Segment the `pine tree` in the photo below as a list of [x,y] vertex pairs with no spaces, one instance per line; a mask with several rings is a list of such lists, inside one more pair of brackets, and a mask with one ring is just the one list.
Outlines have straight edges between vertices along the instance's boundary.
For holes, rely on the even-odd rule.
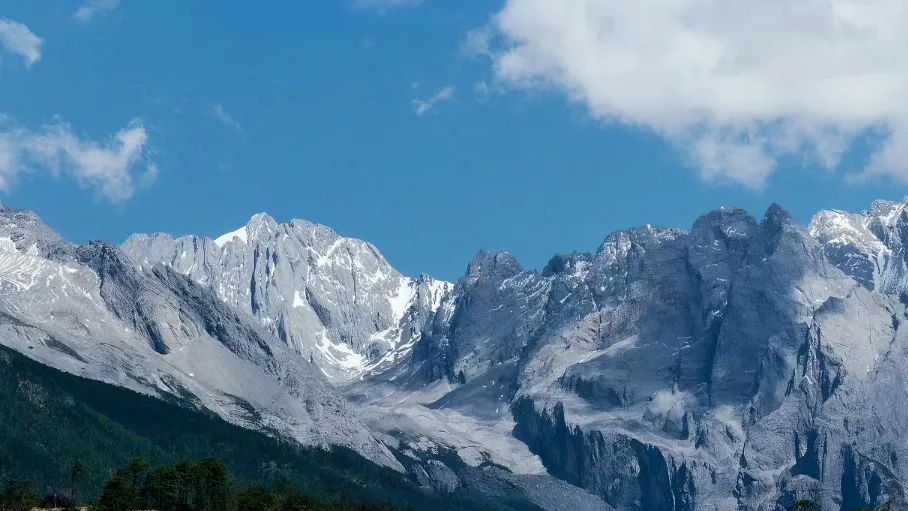
[[70,501],[74,507],[76,505],[77,489],[76,484],[78,478],[84,470],[83,465],[77,460],[72,466],[70,472]]
[[32,483],[29,481],[7,480],[4,484],[0,496],[0,511],[29,511],[38,504],[39,501],[33,490]]
[[244,490],[238,494],[235,499],[236,511],[277,511],[277,501],[273,493],[266,488],[259,486],[253,486]]

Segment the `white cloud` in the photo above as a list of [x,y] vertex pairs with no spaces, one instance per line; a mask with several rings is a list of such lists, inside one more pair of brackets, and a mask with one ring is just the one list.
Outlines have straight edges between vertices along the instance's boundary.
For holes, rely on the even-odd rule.
[[42,39],[37,36],[24,24],[4,18],[0,18],[0,44],[10,53],[21,56],[25,62],[26,66],[30,66],[41,59],[41,53]]
[[482,56],[494,58],[495,54],[492,51],[492,40],[495,34],[491,26],[485,26],[468,31],[461,44],[461,51],[469,56]]
[[420,5],[423,0],[354,0],[353,5],[355,9],[361,10],[372,9],[380,11],[385,11],[389,9],[403,7]]
[[414,99],[412,100],[414,111],[417,116],[421,116],[427,113],[436,107],[439,103],[453,99],[455,88],[451,84],[440,89],[432,96],[426,99]]
[[239,131],[243,128],[238,121],[224,108],[222,104],[217,103],[212,107],[212,112],[216,119],[226,126],[233,128]]
[[[761,187],[776,168],[779,158],[794,156],[823,167],[836,168],[855,137],[873,131],[883,137],[882,148],[873,154],[862,176],[886,174],[908,181],[908,57],[908,33],[902,24],[908,17],[908,3],[901,0],[771,0],[756,3],[748,0],[634,0],[509,0],[487,26],[466,39],[475,54],[489,53],[498,83],[515,89],[555,88],[586,107],[595,119],[649,128],[680,148],[705,178],[740,182],[751,187]],[[489,41],[500,44],[489,50]],[[494,31],[491,37],[481,30]]]
[[91,21],[99,14],[116,9],[120,5],[120,0],[87,0],[78,8],[74,14],[74,18],[78,21],[83,23],[87,23]]
[[62,121],[56,121],[37,130],[31,130],[21,126],[8,117],[0,117],[0,192],[8,192],[20,174],[27,172],[48,172],[56,176],[69,176],[82,185],[96,190],[100,196],[112,202],[118,202],[131,198],[137,188],[150,185],[157,176],[157,166],[146,156],[147,133],[140,121],[134,121],[104,141],[99,141],[83,138],[74,133],[70,125]]

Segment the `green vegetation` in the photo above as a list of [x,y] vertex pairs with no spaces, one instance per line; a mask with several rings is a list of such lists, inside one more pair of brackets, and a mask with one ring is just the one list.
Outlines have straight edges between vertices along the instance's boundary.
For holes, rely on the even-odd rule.
[[231,492],[231,477],[225,465],[219,460],[207,459],[197,463],[182,463],[153,468],[145,460],[135,459],[126,468],[116,472],[105,485],[99,501],[92,507],[98,511],[126,511],[138,509],[153,509],[161,511],[345,511],[349,510],[378,511],[392,510],[392,506],[363,503],[351,503],[344,500],[335,501],[314,499],[283,481],[274,490],[260,485],[249,486],[237,492]]
[[[273,490],[259,484],[231,492],[231,476],[223,462],[215,459],[207,459],[197,463],[182,463],[152,468],[145,460],[135,459],[126,467],[115,472],[106,483],[99,499],[88,504],[91,511],[127,511],[141,509],[152,509],[162,511],[388,511],[396,509],[389,505],[378,505],[366,503],[354,503],[346,499],[334,500],[319,500],[311,497],[283,480]],[[29,481],[6,481],[0,492],[0,511],[29,511],[37,506],[73,508],[75,503],[65,498],[61,501],[49,497],[40,502]]]
[[[171,488],[192,488],[191,498],[177,490],[171,495],[182,509],[214,509],[190,507],[199,489],[192,482],[200,470],[221,470],[208,462],[195,465],[177,464],[184,460],[220,459],[231,476],[231,485],[237,488],[254,487],[276,488],[280,484],[314,501],[388,503],[393,506],[435,510],[454,509],[476,509],[484,506],[449,496],[442,498],[427,494],[402,475],[376,465],[347,449],[309,449],[229,424],[209,413],[162,401],[127,390],[78,377],[44,366],[0,345],[0,486],[8,485],[0,510],[17,509],[27,496],[48,495],[47,505],[89,500],[108,492],[111,498],[130,498],[138,483],[131,474],[144,474],[141,481]],[[275,501],[289,511],[309,509],[295,506],[296,499]],[[159,468],[151,470],[131,465],[131,460],[140,458]],[[29,489],[19,481],[32,481]],[[205,491],[215,492],[219,489],[205,486]]]
[[39,501],[34,491],[30,481],[14,480],[5,480],[0,491],[0,511],[27,511],[38,505]]
[[[787,509],[790,511],[819,511],[820,509],[818,505],[807,499],[801,499]],[[860,508],[854,511],[891,511],[891,507],[888,503],[882,505],[874,510],[870,508]]]

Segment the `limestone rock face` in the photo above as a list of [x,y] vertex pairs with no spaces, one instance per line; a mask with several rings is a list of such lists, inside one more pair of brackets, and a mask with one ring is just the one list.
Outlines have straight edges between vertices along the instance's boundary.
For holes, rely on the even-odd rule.
[[[906,364],[905,306],[898,299],[902,255],[898,232],[903,206],[873,206],[885,218],[855,219],[870,232],[888,224],[884,235],[841,238],[825,228],[838,213],[821,213],[807,231],[778,206],[771,207],[759,222],[740,209],[725,208],[703,215],[689,231],[647,227],[611,234],[595,254],[558,255],[541,273],[523,270],[509,254],[479,254],[439,309],[412,355],[419,378],[448,380],[454,390],[435,403],[482,415],[485,399],[511,411],[515,435],[539,456],[550,474],[593,492],[614,508],[625,510],[781,510],[802,497],[822,503],[822,509],[849,509],[891,501],[894,508],[907,505],[902,484],[908,474],[908,417],[901,403],[908,393],[908,376],[897,368]],[[470,392],[469,400],[455,397],[481,382],[487,389],[494,373],[495,393]],[[871,271],[854,261],[872,260],[890,262]],[[842,239],[856,255],[837,257]]]
[[167,234],[133,235],[120,248],[140,267],[162,264],[212,290],[217,297],[235,309],[250,315],[293,350],[315,363],[331,381],[342,382],[358,378],[382,368],[407,355],[422,331],[422,326],[450,287],[448,283],[423,276],[412,280],[393,269],[373,245],[359,240],[341,237],[328,227],[301,220],[280,224],[265,213],[254,215],[246,225],[214,240],[195,236],[173,238]]
[[905,250],[904,241],[908,235],[908,217],[906,213],[907,198],[901,202],[875,201],[868,210],[856,214],[837,210],[821,211],[814,216],[809,226],[809,233],[820,242],[829,261],[867,288],[887,294],[899,295],[908,289],[908,255]]
[[375,462],[398,469],[402,468],[385,445],[378,441],[317,367],[258,324],[252,317],[231,307],[205,287],[161,264],[138,269],[119,248],[101,241],[78,246],[63,242],[32,213],[0,208],[0,342],[40,362],[65,371],[193,407],[209,410],[232,423],[314,446],[338,445],[350,447]]

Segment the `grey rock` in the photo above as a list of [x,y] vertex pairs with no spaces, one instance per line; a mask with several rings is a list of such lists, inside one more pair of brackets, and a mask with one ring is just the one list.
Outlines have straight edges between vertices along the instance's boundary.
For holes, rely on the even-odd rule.
[[[441,307],[413,354],[411,373],[431,381],[440,378],[454,387],[435,404],[464,411],[483,399],[470,387],[495,373],[495,382],[508,381],[506,396],[515,423],[514,434],[539,455],[550,474],[595,493],[616,509],[663,510],[712,509],[782,510],[799,498],[810,498],[826,509],[848,509],[891,501],[895,509],[906,505],[903,487],[908,430],[899,403],[908,390],[908,379],[893,367],[903,363],[905,307],[889,294],[871,292],[838,268],[821,236],[819,242],[775,204],[759,223],[742,210],[724,207],[701,217],[689,232],[648,227],[611,234],[596,253],[556,257],[541,274],[525,271],[508,254],[478,256]],[[477,406],[472,414],[482,417],[488,408]]]
[[452,469],[443,463],[437,460],[430,460],[425,463],[424,469],[427,476],[427,483],[440,493],[452,493],[456,491],[460,484],[459,479]]
[[0,204],[0,244],[0,248],[27,253],[33,253],[55,261],[64,262],[72,260],[74,247],[63,239],[55,232],[44,224],[34,212],[27,210],[7,208]]
[[166,234],[132,235],[120,248],[140,267],[162,264],[210,289],[228,305],[253,317],[264,327],[305,358],[313,360],[331,381],[348,381],[382,369],[408,354],[422,330],[422,326],[448,289],[450,284],[423,276],[412,280],[393,269],[373,245],[356,239],[341,237],[328,227],[301,220],[281,224],[262,212],[252,217],[248,224],[215,240],[193,236],[174,238]]
[[908,259],[903,242],[908,234],[908,217],[906,213],[907,198],[901,202],[875,201],[868,210],[856,214],[837,210],[821,211],[814,216],[809,226],[809,233],[820,242],[828,259],[845,273],[869,289],[888,294],[900,295],[908,289]]
[[249,315],[231,308],[203,286],[161,264],[139,271],[117,247],[99,241],[75,247],[58,240],[34,215],[0,209],[0,239],[17,240],[0,247],[0,342],[42,363],[78,375],[213,412],[232,423],[313,446],[347,446],[379,464],[403,469],[391,453],[358,419],[355,412],[315,366],[258,325]]

